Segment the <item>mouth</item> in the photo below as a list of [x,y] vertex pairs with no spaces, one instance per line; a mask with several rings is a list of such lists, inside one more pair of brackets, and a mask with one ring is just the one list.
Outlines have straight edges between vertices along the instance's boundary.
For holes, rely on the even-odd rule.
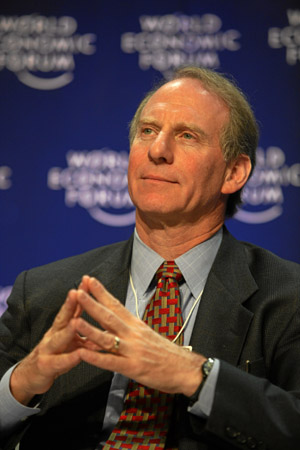
[[161,182],[174,184],[178,183],[176,181],[168,179],[167,178],[156,175],[146,175],[141,177],[142,181],[143,180],[154,182]]

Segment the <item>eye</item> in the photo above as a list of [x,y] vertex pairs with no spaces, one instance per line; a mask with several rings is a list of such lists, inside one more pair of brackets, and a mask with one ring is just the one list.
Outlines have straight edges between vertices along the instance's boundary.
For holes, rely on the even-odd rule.
[[148,135],[152,133],[152,129],[150,128],[144,128],[142,131],[143,134]]
[[184,132],[183,135],[184,139],[188,139],[189,140],[194,138],[194,136],[188,132]]

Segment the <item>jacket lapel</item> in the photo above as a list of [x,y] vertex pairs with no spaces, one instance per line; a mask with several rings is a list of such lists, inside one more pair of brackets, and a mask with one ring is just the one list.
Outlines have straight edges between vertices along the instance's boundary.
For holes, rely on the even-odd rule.
[[231,236],[225,227],[222,242],[206,284],[198,311],[191,339],[191,343],[194,351],[201,353],[208,357],[217,357],[237,366],[253,315],[243,304],[258,288],[250,272],[244,246]]

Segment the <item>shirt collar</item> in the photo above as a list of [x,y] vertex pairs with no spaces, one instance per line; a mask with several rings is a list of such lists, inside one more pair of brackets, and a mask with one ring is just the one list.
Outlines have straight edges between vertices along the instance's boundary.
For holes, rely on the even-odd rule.
[[[218,232],[209,239],[194,247],[187,252],[176,259],[175,261],[182,273],[188,287],[193,296],[197,298],[204,286],[208,275],[222,240],[223,232],[222,227]],[[135,228],[134,236],[133,249],[131,265],[131,272],[134,284],[137,290],[144,295],[149,289],[155,273],[164,260],[162,257],[144,243],[139,236]]]

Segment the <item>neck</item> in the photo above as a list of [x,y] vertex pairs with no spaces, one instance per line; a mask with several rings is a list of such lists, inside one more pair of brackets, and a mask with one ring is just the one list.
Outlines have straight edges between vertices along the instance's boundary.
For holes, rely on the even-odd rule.
[[187,224],[181,224],[177,226],[170,226],[160,221],[159,223],[145,221],[139,212],[137,210],[136,219],[136,226],[139,236],[143,242],[166,260],[173,260],[185,253],[197,245],[207,240],[211,237],[222,227],[224,220],[216,221],[215,223]]

